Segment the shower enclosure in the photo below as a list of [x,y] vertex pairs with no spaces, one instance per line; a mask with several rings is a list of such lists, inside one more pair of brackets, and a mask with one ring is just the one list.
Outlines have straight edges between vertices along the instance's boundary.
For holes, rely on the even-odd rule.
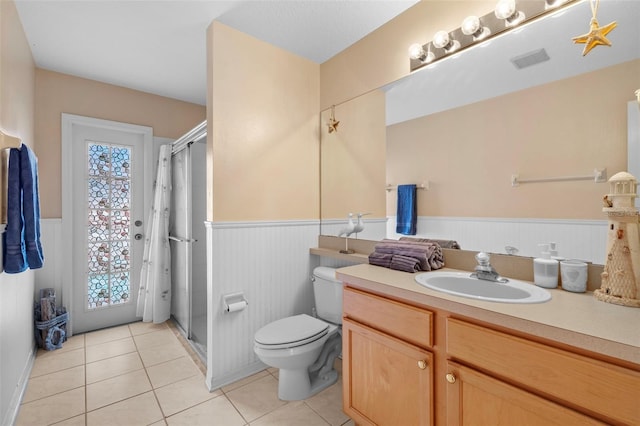
[[207,309],[206,278],[206,237],[204,224],[206,217],[206,120],[172,144],[172,192],[170,224],[172,291],[171,315],[202,359],[206,363]]

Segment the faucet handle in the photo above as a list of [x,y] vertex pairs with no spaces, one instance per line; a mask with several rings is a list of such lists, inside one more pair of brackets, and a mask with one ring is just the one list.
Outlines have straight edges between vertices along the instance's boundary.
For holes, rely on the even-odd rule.
[[475,258],[479,265],[485,266],[490,264],[490,255],[484,252],[480,252],[476,254]]

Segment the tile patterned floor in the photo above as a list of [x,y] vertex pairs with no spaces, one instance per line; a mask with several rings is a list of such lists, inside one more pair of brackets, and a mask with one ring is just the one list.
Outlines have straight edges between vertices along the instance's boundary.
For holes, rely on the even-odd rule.
[[33,426],[48,425],[71,426],[117,425],[122,426],[149,425],[155,426],[166,425],[278,426],[355,425],[341,410],[342,401],[341,382],[304,401],[287,402],[277,399],[278,369],[269,369],[209,393],[205,383],[205,369],[197,356],[170,322],[157,325],[139,322],[131,324],[79,335],[70,338],[61,349],[50,352],[39,350],[20,409],[16,426]]

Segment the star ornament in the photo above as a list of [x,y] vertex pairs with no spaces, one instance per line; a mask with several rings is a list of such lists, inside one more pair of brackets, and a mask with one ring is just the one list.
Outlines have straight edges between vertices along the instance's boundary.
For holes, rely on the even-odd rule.
[[596,19],[592,18],[591,20],[589,33],[579,36],[573,38],[574,43],[579,44],[577,43],[585,44],[582,55],[584,56],[589,53],[592,49],[598,45],[602,45],[611,46],[611,42],[605,36],[614,29],[618,25],[615,21],[603,27],[600,27]]

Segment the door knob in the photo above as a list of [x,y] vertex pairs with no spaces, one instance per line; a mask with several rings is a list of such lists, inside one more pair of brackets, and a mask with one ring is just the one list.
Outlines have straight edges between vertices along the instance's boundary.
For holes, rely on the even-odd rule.
[[143,236],[142,234],[138,233],[139,234],[135,234],[134,238],[137,240],[141,240]]
[[448,383],[452,384],[456,382],[456,376],[452,373],[447,373],[446,375],[446,379]]
[[422,370],[426,369],[427,365],[426,361],[422,360],[419,360],[417,363],[418,367]]

